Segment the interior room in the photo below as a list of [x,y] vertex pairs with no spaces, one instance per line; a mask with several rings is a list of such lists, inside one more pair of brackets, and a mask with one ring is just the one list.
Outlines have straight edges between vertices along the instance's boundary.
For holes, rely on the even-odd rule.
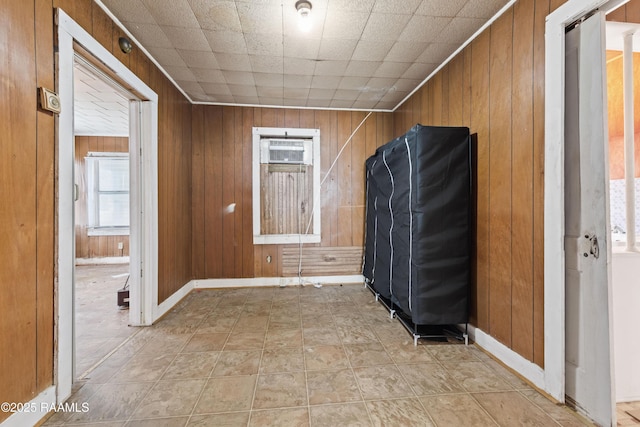
[[636,342],[628,338],[637,324],[637,245],[630,230],[638,201],[637,111],[629,118],[629,83],[636,80],[628,62],[640,45],[610,46],[609,26],[628,25],[620,37],[630,39],[640,21],[640,0],[393,0],[166,1],[146,0],[32,0],[2,4],[1,54],[0,211],[0,403],[0,425],[334,426],[339,425],[640,425]]

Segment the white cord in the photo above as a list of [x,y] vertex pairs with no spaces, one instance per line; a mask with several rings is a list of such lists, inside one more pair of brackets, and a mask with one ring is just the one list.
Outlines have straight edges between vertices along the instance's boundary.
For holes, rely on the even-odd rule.
[[[315,211],[315,207],[319,205],[320,190],[333,169],[344,150],[361,127],[373,112],[370,111],[358,125],[347,139],[339,151],[320,183],[320,187],[317,192],[318,200],[314,199],[311,208],[312,208],[309,220],[304,235],[308,234],[310,227],[312,223]],[[303,287],[302,272],[302,247],[303,249],[302,235],[299,233],[299,265],[298,272],[299,284]]]

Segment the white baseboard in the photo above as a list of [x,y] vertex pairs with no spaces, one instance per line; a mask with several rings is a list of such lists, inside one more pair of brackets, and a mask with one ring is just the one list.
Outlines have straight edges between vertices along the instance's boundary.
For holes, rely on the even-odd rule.
[[181,300],[187,295],[194,289],[194,281],[190,281],[164,301],[160,304],[153,307],[153,316],[152,323],[156,322],[159,319],[170,310]]
[[106,257],[84,258],[75,258],[75,265],[92,265],[115,264],[127,264],[131,261],[129,256],[124,256],[122,257]]
[[[258,287],[281,286],[297,286],[301,284],[299,277],[269,277],[265,278],[251,278],[229,279],[212,279],[192,280],[193,288],[198,289],[238,288],[241,287]],[[363,283],[364,279],[362,275],[350,275],[348,276],[318,276],[302,277],[302,284],[306,285],[324,284],[333,285],[351,283]]]
[[[515,371],[529,381],[536,387],[542,390],[546,390],[545,385],[545,374],[542,368],[526,359],[483,331],[469,324],[468,329],[469,336],[476,344],[494,356],[507,366]],[[465,325],[461,325],[463,329]]]
[[56,402],[55,391],[55,386],[51,386],[42,392],[29,402],[22,404],[23,411],[16,412],[0,424],[1,427],[18,427],[31,426],[35,425],[44,418],[53,407]]

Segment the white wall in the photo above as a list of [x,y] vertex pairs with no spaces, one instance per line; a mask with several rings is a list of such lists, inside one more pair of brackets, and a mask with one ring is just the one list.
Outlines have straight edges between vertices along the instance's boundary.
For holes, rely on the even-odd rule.
[[640,253],[623,252],[614,247],[612,260],[613,272],[613,313],[615,372],[615,396],[617,402],[636,401],[640,400],[640,341],[637,330],[640,326]]

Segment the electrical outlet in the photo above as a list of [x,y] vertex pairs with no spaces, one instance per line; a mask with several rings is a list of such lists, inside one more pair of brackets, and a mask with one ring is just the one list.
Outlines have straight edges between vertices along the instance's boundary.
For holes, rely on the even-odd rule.
[[123,249],[123,242],[118,242],[118,249],[121,250]]

